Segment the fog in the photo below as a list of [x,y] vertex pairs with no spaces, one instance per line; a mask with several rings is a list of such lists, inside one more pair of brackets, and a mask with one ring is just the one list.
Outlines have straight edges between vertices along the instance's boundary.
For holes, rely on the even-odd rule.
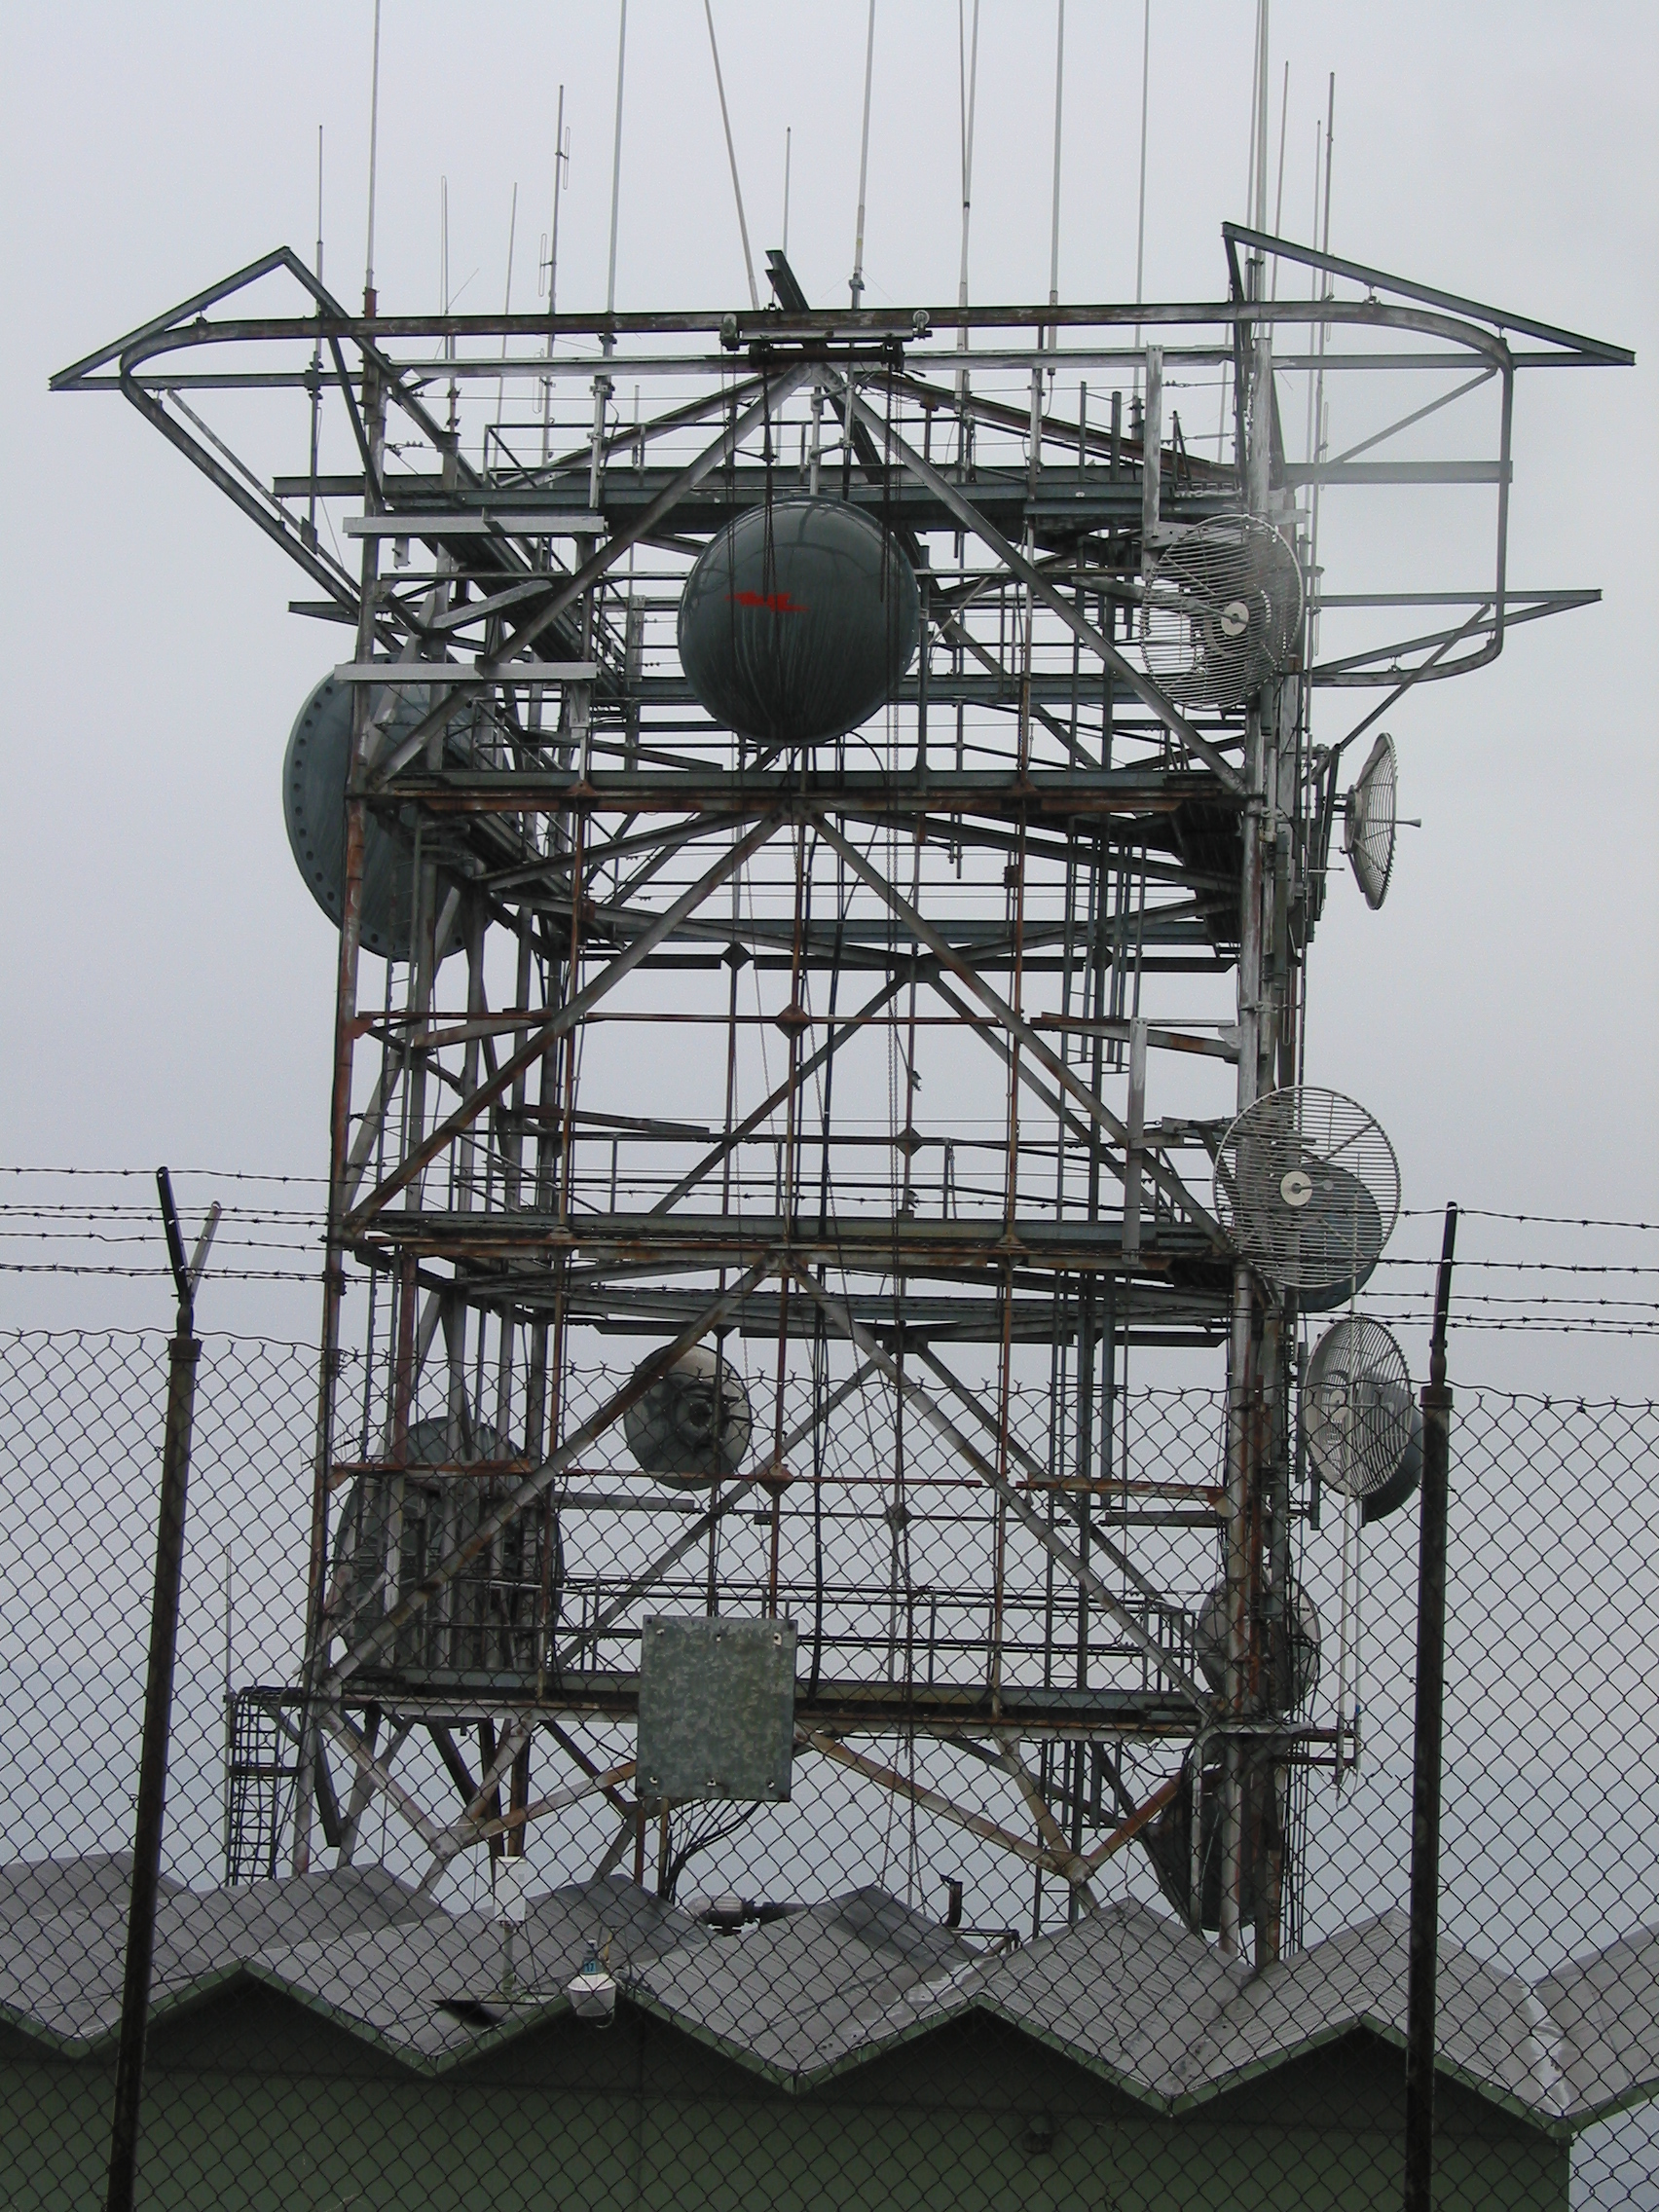
[[[370,7],[25,10],[11,21],[7,166],[8,657],[7,1161],[17,1166],[322,1172],[335,941],[292,867],[276,784],[288,724],[338,641],[284,611],[296,571],[117,397],[47,395],[48,374],[281,241],[313,253],[318,125],[323,129],[325,276],[353,299],[364,257]],[[1394,1138],[1410,1206],[1655,1221],[1655,730],[1648,692],[1654,595],[1655,18],[1641,6],[1329,9],[1273,6],[1272,158],[1288,60],[1282,231],[1306,240],[1311,229],[1316,129],[1336,72],[1332,247],[1349,257],[1636,348],[1636,370],[1534,371],[1519,382],[1511,584],[1600,586],[1602,605],[1515,631],[1496,666],[1459,683],[1420,685],[1392,712],[1407,830],[1382,914],[1337,882],[1311,956],[1308,1077],[1364,1099]],[[462,309],[501,304],[515,182],[514,306],[535,303],[561,83],[572,148],[560,232],[560,304],[604,304],[616,69],[615,11],[589,7],[450,9],[387,0],[383,34],[376,277],[385,309],[438,307],[440,184],[447,181],[452,294]],[[786,130],[791,133],[790,256],[812,299],[838,299],[853,263],[865,11],[722,3],[715,13],[755,252],[781,238]],[[615,275],[618,307],[741,306],[747,287],[701,7],[637,0],[630,11]],[[1245,215],[1253,8],[1159,0],[1150,30],[1145,295],[1212,298],[1226,286],[1219,223]],[[959,243],[957,10],[880,0],[870,118],[866,299],[875,304],[953,298]],[[976,301],[1040,299],[1048,288],[1053,117],[1052,10],[986,1],[981,18],[971,285]],[[1133,296],[1142,12],[1116,0],[1068,12],[1059,262],[1062,298]],[[1650,1395],[1650,1347],[1622,1334],[1525,1335],[1468,1328],[1454,1365],[1470,1380]],[[1329,582],[1407,588],[1433,565],[1422,514],[1334,492],[1324,506]],[[8,1272],[0,1310],[15,1326],[127,1325],[168,1317],[162,1281]],[[1463,1254],[1643,1265],[1653,1238],[1470,1221]],[[203,1294],[204,1325],[308,1339],[315,1324],[312,1285],[220,1280]],[[1321,693],[1314,736],[1339,736],[1371,698]],[[1567,1279],[1469,1275],[1465,1319],[1497,1317],[1472,1295]],[[1437,1224],[1406,1220],[1390,1257],[1431,1251]],[[131,1253],[11,1243],[31,1264]],[[145,1202],[141,1180],[51,1189]],[[227,1189],[179,1174],[187,1208]],[[1650,1300],[1646,1277],[1627,1276],[1606,1295]]]

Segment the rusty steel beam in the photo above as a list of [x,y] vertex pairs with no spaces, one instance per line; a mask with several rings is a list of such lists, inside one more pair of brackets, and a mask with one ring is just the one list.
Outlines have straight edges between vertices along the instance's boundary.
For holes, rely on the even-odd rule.
[[851,1750],[831,1737],[818,1731],[797,1729],[795,1741],[910,1802],[1038,1867],[1070,1880],[1068,1869],[1076,1864],[1067,1850],[1063,1864],[1050,1852],[1010,1831],[992,1820],[955,1804],[950,1798]]
[[688,1349],[719,1325],[728,1311],[773,1269],[764,1261],[750,1270],[682,1329],[674,1342],[652,1356],[515,1490],[483,1518],[471,1536],[444,1559],[357,1643],[352,1645],[328,1673],[323,1687],[331,1695],[374,1656],[394,1642],[401,1629],[416,1616],[529,1505],[539,1499],[552,1483]]
[[1245,786],[1236,769],[1199,731],[1184,712],[1079,612],[1061,591],[1017,550],[959,488],[922,458],[860,397],[849,379],[846,383],[849,403],[866,428],[883,437],[903,467],[935,496],[964,528],[982,541],[1010,572],[1021,580],[1034,598],[1041,599],[1183,745],[1192,756],[1203,762],[1231,793],[1242,795]]
[[1005,1481],[921,1386],[903,1375],[898,1365],[845,1309],[803,1269],[792,1266],[792,1272],[838,1332],[852,1341],[905,1395],[907,1400],[1073,1579],[1077,1581],[1144,1653],[1155,1669],[1191,1699],[1200,1713],[1211,1703],[1206,1693],[1078,1556],[1069,1550],[1018,1489]]
[[772,835],[778,817],[768,816],[632,940],[599,975],[537,1027],[527,1043],[516,1051],[443,1123],[407,1155],[397,1168],[347,1216],[346,1234],[356,1235],[367,1222],[375,1217],[460,1135],[557,1041],[630,974],[658,942],[668,936]]
[[[984,978],[977,969],[881,874],[822,814],[815,816],[823,835],[855,873],[890,906],[906,930],[932,950],[990,1011],[1001,1026],[1040,1062],[1065,1092],[1079,1104],[1126,1157],[1130,1132],[1033,1028]],[[1218,1250],[1226,1246],[1219,1225],[1161,1158],[1147,1156],[1146,1170],[1174,1204],[1212,1237]],[[1126,1173],[1124,1160],[1103,1151],[1102,1161],[1120,1181]]]

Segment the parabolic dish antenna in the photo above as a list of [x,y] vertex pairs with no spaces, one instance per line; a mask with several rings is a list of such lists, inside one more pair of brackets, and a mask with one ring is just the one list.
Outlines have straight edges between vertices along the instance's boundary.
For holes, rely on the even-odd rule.
[[1354,1293],[1370,1272],[1399,1217],[1400,1180],[1393,1149],[1379,1124],[1358,1103],[1337,1092],[1310,1087],[1290,1087],[1268,1092],[1239,1114],[1221,1142],[1214,1173],[1215,1213],[1239,1254],[1277,1289],[1297,1291],[1312,1309],[1338,1304]]
[[[290,734],[283,763],[283,807],[288,837],[295,861],[317,905],[339,929],[344,911],[345,853],[345,802],[352,716],[351,688],[329,675],[318,683],[302,707]],[[366,817],[361,929],[362,947],[382,958],[408,960],[414,879],[412,840],[371,809]],[[404,691],[387,723],[385,745],[392,745],[428,711],[431,696],[425,688]],[[446,755],[461,755],[463,744],[453,724],[446,740]],[[457,950],[461,940],[452,933],[445,952]]]
[[1346,796],[1344,812],[1344,848],[1354,875],[1368,905],[1375,911],[1382,905],[1390,879],[1397,833],[1397,756],[1391,738],[1384,732],[1378,737],[1354,784]]
[[623,1417],[626,1443],[643,1471],[678,1487],[698,1487],[735,1472],[748,1454],[754,1419],[747,1387],[733,1367],[707,1346],[694,1346],[629,1406]]
[[1312,1353],[1303,1393],[1303,1424],[1309,1452],[1321,1482],[1340,1494],[1359,1500],[1366,1523],[1382,1518],[1405,1502],[1417,1489],[1421,1469],[1421,1421],[1404,1353],[1388,1330],[1368,1316],[1356,1314],[1343,1317],[1325,1332]]
[[1247,514],[1221,515],[1181,533],[1161,552],[1146,578],[1137,637],[1147,672],[1176,703],[1238,707],[1292,662],[1301,627],[1304,601],[1301,571],[1291,544],[1271,525]]

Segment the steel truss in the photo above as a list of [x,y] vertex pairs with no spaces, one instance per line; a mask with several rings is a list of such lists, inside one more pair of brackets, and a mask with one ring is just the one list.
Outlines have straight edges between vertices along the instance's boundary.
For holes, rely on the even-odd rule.
[[[1198,1919],[1207,1762],[1220,1778],[1221,1943],[1271,1957],[1296,1911],[1284,1875],[1292,1767],[1353,1754],[1354,1714],[1276,1710],[1268,1685],[1304,1505],[1293,1477],[1295,1309],[1236,1262],[1205,1204],[1211,1152],[1235,1108],[1299,1075],[1304,956],[1323,900],[1340,752],[1406,691],[1494,658],[1510,626],[1597,597],[1507,581],[1513,381],[1520,368],[1628,362],[1622,350],[1228,225],[1228,296],[1202,303],[802,312],[687,313],[399,316],[350,313],[284,248],[62,372],[55,389],[117,389],[303,570],[354,710],[337,1003],[323,1331],[303,1680],[245,1694],[259,1779],[291,1776],[292,1864],[354,1851],[368,1806],[384,1797],[424,1852],[428,1886],[465,1851],[523,1852],[527,1830],[603,1799],[620,1824],[599,1868],[644,1860],[648,1818],[604,1734],[634,1714],[641,1619],[650,1609],[791,1612],[801,1626],[797,1748],[1022,1862],[1076,1914],[1105,1862],[1185,1802]],[[852,501],[879,522],[919,577],[924,646],[882,721],[814,753],[770,753],[710,723],[681,674],[672,626],[690,561],[738,513],[802,493]],[[1291,539],[1310,587],[1296,663],[1236,712],[1176,701],[1149,679],[1132,644],[1149,560],[1178,531],[1243,506]],[[1326,592],[1316,545],[1322,491],[1401,487],[1487,503],[1491,550],[1473,581],[1443,591]],[[623,1452],[619,1419],[658,1374],[705,1338],[747,1370],[756,1421],[749,1463],[698,1493],[645,1480]],[[1127,1372],[1137,1346],[1223,1349],[1228,1391],[1196,1456],[1136,1433]],[[363,851],[375,824],[408,837],[415,894],[407,954],[370,981],[360,960]],[[1003,1793],[993,1814],[916,1777],[917,1738],[977,1761]],[[1338,744],[1312,741],[1312,694],[1364,685],[1387,695]],[[1199,1664],[1196,1609],[1220,1562],[1229,1626],[1219,1683]],[[1376,390],[1376,428],[1331,455],[1323,395]],[[248,1836],[254,1767],[234,1787],[239,1868],[276,1843]],[[1265,268],[1311,272],[1312,297],[1269,299]],[[1283,414],[1305,392],[1318,432],[1296,460]],[[1448,455],[1408,437],[1432,417],[1465,441]],[[347,1342],[368,1354],[360,1404],[342,1382]],[[258,430],[245,452],[205,419],[210,406]],[[459,1813],[410,1764],[422,1744]]]

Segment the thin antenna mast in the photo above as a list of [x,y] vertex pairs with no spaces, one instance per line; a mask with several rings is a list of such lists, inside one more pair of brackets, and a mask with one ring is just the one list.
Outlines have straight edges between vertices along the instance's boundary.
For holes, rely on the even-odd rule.
[[[311,461],[307,531],[310,544],[316,545],[316,490],[318,471],[321,389],[320,376],[321,341],[319,324],[312,364],[312,393],[310,458]],[[323,127],[319,124],[317,133],[317,207],[314,272],[319,288],[323,281]]]
[[[557,247],[561,195],[567,184],[569,156],[564,119],[565,86],[560,84],[556,123],[553,199],[549,235],[548,288],[549,319],[545,356],[551,360],[555,340]],[[542,380],[543,412],[541,461],[544,465],[549,459],[552,392],[552,381],[549,377]]]
[[855,266],[850,282],[852,307],[856,310],[860,304],[864,287],[864,250],[869,123],[873,55],[873,37],[876,0],[869,0],[866,38],[866,62],[865,83],[855,250]]
[[1250,102],[1249,154],[1247,167],[1246,210],[1248,218],[1253,225],[1259,154],[1258,121],[1259,113],[1261,0],[1257,0],[1257,7],[1253,37],[1253,65]]
[[1267,230],[1267,197],[1266,153],[1268,138],[1270,99],[1268,71],[1270,5],[1268,0],[1260,0],[1258,25],[1258,57],[1255,71],[1258,106],[1256,136],[1258,151],[1254,219],[1258,232]]
[[1054,98],[1053,154],[1050,305],[1058,305],[1058,267],[1060,225],[1062,116],[1063,112],[1063,66],[1065,13],[1065,0],[1057,0],[1055,93]]
[[[1289,61],[1287,57],[1284,67],[1281,94],[1281,125],[1273,232],[1274,237],[1281,235],[1288,102]],[[1279,260],[1275,254],[1273,267],[1272,296],[1276,299],[1279,269]]]
[[556,313],[557,249],[561,195],[568,186],[569,141],[564,120],[565,87],[562,83],[559,89],[556,128],[555,171],[549,240],[548,285],[549,318],[548,352],[551,356],[554,338],[552,319]]
[[[1150,0],[1145,0],[1143,23],[1142,111],[1141,116],[1135,288],[1135,305],[1140,306],[1143,298],[1144,249],[1149,105]],[[1134,390],[1139,393],[1141,372],[1137,365],[1134,377]],[[1136,323],[1135,344],[1138,351],[1141,341],[1141,326]]]
[[791,172],[791,160],[793,129],[786,128],[786,156],[784,181],[782,237],[782,251],[787,259],[789,227]]
[[[442,313],[447,319],[451,307],[449,245],[449,216],[447,175],[440,177],[441,215],[440,220],[440,287],[442,299]],[[452,433],[458,428],[459,384],[452,373],[448,394],[449,407],[448,427]],[[444,340],[444,357],[452,363],[457,357],[453,331],[446,334]]]
[[[1323,119],[1315,119],[1315,180],[1310,236],[1317,240],[1320,226],[1320,196],[1323,166]],[[1311,367],[1309,372],[1307,395],[1306,462],[1310,468],[1313,459],[1313,416],[1315,377]],[[1315,270],[1310,276],[1310,300],[1317,300],[1323,276]]]
[[371,122],[369,162],[366,262],[364,291],[364,313],[371,318],[376,313],[375,299],[374,258],[378,143],[378,107],[381,30],[381,0],[375,0],[371,97]]
[[[977,68],[979,0],[974,0],[972,45],[965,61],[963,1],[959,0],[959,107],[962,154],[962,223],[958,305],[965,312],[969,298],[968,278],[975,118],[977,94]],[[969,332],[965,322],[959,330],[958,350],[968,351]],[[958,371],[958,399],[967,392],[967,371]]]
[[[620,0],[615,110],[613,135],[613,163],[608,271],[607,314],[612,314],[614,311],[619,198],[620,164],[623,107],[627,0]],[[607,336],[604,349],[608,354],[614,349],[614,338]]]
[[[518,187],[516,180],[512,188],[509,222],[509,239],[503,311],[504,315],[510,314],[510,309],[516,231],[516,209]],[[501,424],[504,400],[504,378],[498,378],[497,426]],[[507,353],[508,340],[507,334],[503,332],[501,343],[501,355],[504,362]]]
[[733,141],[712,10],[712,0],[704,0],[719,105],[733,186],[752,308],[757,313],[760,306],[755,275]]
[[[1310,502],[1309,571],[1310,603],[1308,657],[1310,664],[1317,647],[1318,537],[1321,489],[1315,473]],[[1326,432],[1323,360],[1330,327],[1322,321],[1318,327],[1316,350],[1319,364],[1315,378],[1312,428],[1312,458],[1316,462],[1325,449]],[[1325,144],[1324,203],[1321,248],[1328,257],[1330,249],[1330,224],[1332,159],[1334,140],[1334,108],[1335,71],[1329,77]],[[1321,297],[1330,298],[1332,286],[1328,272],[1321,282]]]

